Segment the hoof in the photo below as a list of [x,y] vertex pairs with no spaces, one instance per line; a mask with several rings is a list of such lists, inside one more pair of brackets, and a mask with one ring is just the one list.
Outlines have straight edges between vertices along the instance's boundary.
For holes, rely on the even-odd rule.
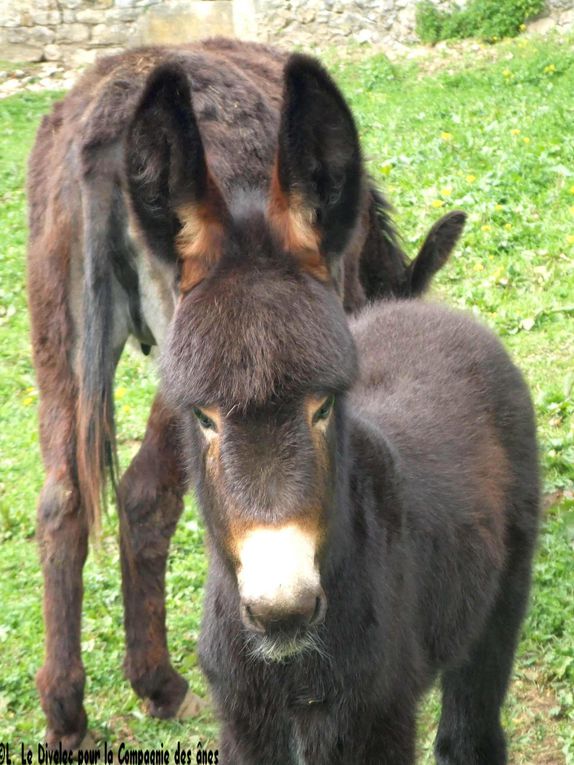
[[92,735],[88,730],[81,742],[76,749],[76,751],[83,750],[83,751],[88,750],[93,750],[101,748],[97,746],[95,740]]
[[175,719],[184,720],[195,717],[205,711],[209,706],[207,701],[199,697],[189,689],[188,690],[178,710],[175,715]]
[[[71,751],[76,755],[79,750],[91,750],[99,748],[96,744],[95,740],[88,730],[83,734],[71,734],[66,736],[58,737],[47,731],[44,737],[48,744],[49,749],[55,751],[59,749]],[[75,756],[73,761],[77,762],[77,756]]]

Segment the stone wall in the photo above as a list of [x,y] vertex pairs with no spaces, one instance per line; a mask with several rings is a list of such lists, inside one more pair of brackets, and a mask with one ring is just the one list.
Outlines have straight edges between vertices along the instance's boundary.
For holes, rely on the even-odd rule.
[[[150,43],[177,43],[216,34],[230,35],[291,46],[298,45],[310,50],[350,42],[360,44],[369,43],[384,47],[416,42],[414,27],[416,0],[0,0],[0,59],[16,61],[63,60],[73,63],[89,63],[98,53],[120,50],[127,46]],[[574,27],[574,0],[548,0],[548,12],[540,26],[567,28]],[[447,5],[449,0],[433,0],[439,5]]]
[[[384,48],[390,47],[399,48],[403,45],[419,42],[415,32],[415,13],[418,0],[261,0],[259,9],[258,26],[261,38],[272,43],[287,39],[308,48],[316,45],[318,41],[322,44],[338,45],[349,41],[360,44],[369,43]],[[556,27],[565,30],[574,27],[574,0],[548,0],[544,17],[543,31]],[[452,5],[450,0],[432,0],[436,6],[445,9]]]

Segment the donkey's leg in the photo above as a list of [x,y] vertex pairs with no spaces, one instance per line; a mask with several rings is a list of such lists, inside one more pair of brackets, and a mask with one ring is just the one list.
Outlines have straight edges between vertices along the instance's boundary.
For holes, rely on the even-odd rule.
[[165,620],[165,572],[170,541],[183,508],[184,480],[176,434],[175,420],[157,396],[153,406],[142,446],[123,477],[120,485],[121,549],[122,582],[126,639],[125,672],[136,693],[149,701],[149,714],[162,718],[193,715],[199,711],[198,705],[187,691],[188,683],[172,668],[168,651]]
[[501,580],[499,594],[483,633],[466,661],[459,667],[445,672],[442,679],[442,713],[435,746],[436,759],[439,765],[505,765],[507,758],[505,737],[501,726],[500,713],[510,679],[514,655],[528,598],[531,563],[531,542],[524,540],[514,547]]
[[366,745],[365,765],[414,765],[415,761],[416,726],[415,709],[412,700],[402,700],[376,718]]
[[37,530],[44,581],[45,661],[37,676],[37,684],[43,709],[47,719],[47,742],[51,747],[61,742],[66,749],[74,749],[79,745],[86,731],[87,721],[83,705],[84,682],[85,678],[81,657],[81,645],[82,569],[87,555],[88,527],[81,505],[74,469],[74,405],[72,393],[73,383],[61,379],[61,385],[43,395],[40,410],[40,431],[47,476],[40,498]]

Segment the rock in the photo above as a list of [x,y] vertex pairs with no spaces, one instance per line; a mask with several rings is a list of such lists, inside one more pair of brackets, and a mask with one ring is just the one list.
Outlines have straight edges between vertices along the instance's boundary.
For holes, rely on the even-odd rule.
[[58,42],[73,43],[79,43],[88,41],[90,38],[90,28],[84,24],[76,23],[70,24],[62,24],[57,29],[56,38]]
[[377,35],[375,31],[370,29],[364,29],[360,30],[354,37],[355,41],[360,44],[373,43]]
[[233,0],[232,6],[233,22],[233,26],[235,34],[239,39],[252,40],[257,39],[257,15],[254,0]]
[[409,30],[414,30],[415,26],[415,19],[416,9],[412,5],[401,10],[398,15],[398,19],[401,26]]
[[43,51],[44,57],[47,61],[58,61],[62,60],[63,56],[63,52],[61,46],[52,43],[45,46]]
[[85,24],[93,24],[104,23],[106,19],[105,11],[101,9],[100,10],[89,8],[85,9],[79,10],[75,13],[75,20],[80,23]]
[[528,32],[534,34],[545,34],[556,27],[556,22],[553,18],[549,17],[544,17],[531,22],[527,26]]
[[137,24],[139,41],[145,44],[184,43],[192,40],[217,35],[226,35],[233,36],[233,17],[231,0],[193,0],[175,5],[164,5],[152,7],[140,17]]
[[561,28],[565,30],[569,29],[570,27],[574,26],[574,8],[569,9],[571,10],[566,10],[560,13],[557,18],[557,21]]
[[60,24],[62,20],[61,12],[57,10],[39,11],[35,10],[31,18],[31,24],[35,25],[50,26],[54,26]]
[[[9,43],[19,45],[24,47],[29,45],[34,46],[34,45],[41,46],[51,43],[55,41],[55,33],[51,28],[40,26],[25,28],[22,27],[9,30],[7,34],[7,39]],[[5,58],[4,49],[1,57]],[[27,61],[32,59],[23,59]]]
[[124,24],[118,23],[103,23],[92,26],[91,42],[96,45],[120,45],[126,41],[127,31]]
[[98,49],[76,49],[69,55],[69,63],[75,68],[82,68],[90,65],[94,63],[97,57]]

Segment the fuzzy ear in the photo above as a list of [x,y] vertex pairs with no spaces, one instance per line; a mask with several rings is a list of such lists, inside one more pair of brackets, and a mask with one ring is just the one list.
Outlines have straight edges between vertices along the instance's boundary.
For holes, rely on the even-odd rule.
[[363,178],[361,154],[356,127],[349,108],[333,80],[316,60],[296,53],[290,57],[285,68],[282,112],[280,122],[276,163],[273,174],[269,207],[270,218],[282,239],[285,249],[296,255],[305,267],[321,278],[327,278],[337,258],[344,250],[356,225],[361,201]]
[[452,211],[443,217],[432,226],[417,256],[410,266],[410,296],[418,296],[426,290],[432,278],[442,267],[448,259],[462,233],[466,220],[466,214],[461,211]]
[[220,256],[224,228],[228,215],[223,197],[209,171],[202,142],[193,108],[190,88],[185,72],[175,64],[166,64],[155,69],[150,76],[127,133],[125,151],[128,186],[134,210],[146,240],[154,252],[170,259],[180,258],[182,262],[181,289],[185,291],[201,281]]

